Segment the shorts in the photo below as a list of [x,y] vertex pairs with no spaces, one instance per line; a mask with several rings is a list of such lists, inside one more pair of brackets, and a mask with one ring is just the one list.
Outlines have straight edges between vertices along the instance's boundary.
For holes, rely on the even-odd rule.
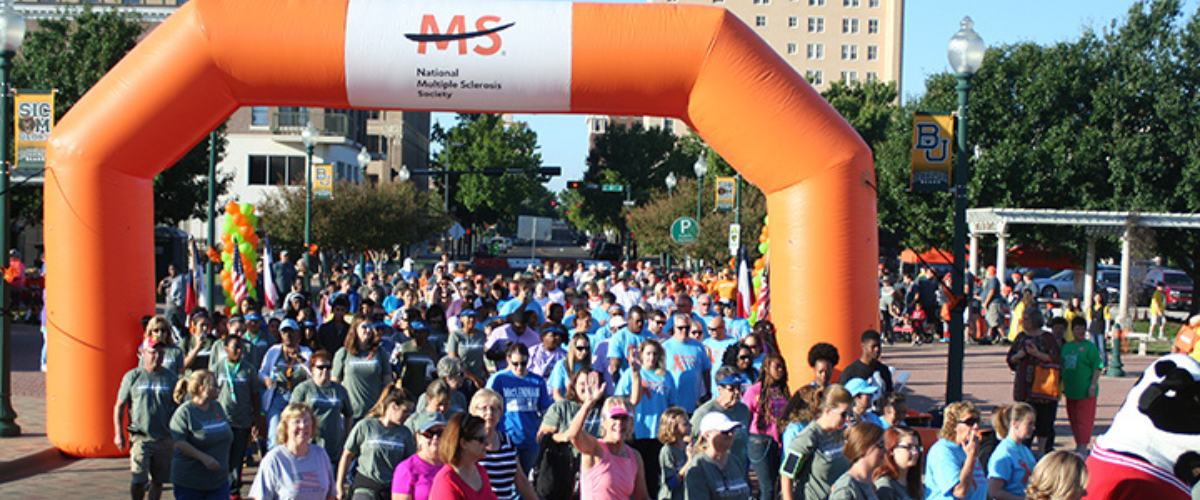
[[159,484],[169,482],[171,467],[171,462],[173,458],[173,441],[169,439],[156,440],[145,438],[133,437],[131,440],[130,451],[131,471],[134,483],[140,484],[152,479],[154,483]]
[[1003,312],[1000,300],[994,300],[988,305],[985,317],[988,327],[993,328],[1000,327],[1003,316]]

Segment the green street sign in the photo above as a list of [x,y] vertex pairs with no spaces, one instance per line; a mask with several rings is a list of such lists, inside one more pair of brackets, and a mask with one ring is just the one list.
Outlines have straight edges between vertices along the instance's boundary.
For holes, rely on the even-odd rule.
[[624,186],[622,185],[605,184],[601,186],[603,192],[620,192],[624,191]]
[[699,233],[699,225],[697,221],[690,217],[680,217],[673,222],[670,229],[672,239],[677,243],[682,244],[688,244],[693,243],[698,239]]

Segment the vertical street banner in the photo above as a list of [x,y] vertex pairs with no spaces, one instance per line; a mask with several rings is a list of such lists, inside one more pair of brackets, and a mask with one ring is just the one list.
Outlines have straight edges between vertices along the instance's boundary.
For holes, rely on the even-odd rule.
[[736,177],[717,177],[715,189],[716,191],[716,212],[726,212],[734,210],[736,183]]
[[916,111],[914,117],[910,191],[945,191],[949,189],[953,164],[954,119],[951,113],[932,113]]
[[15,175],[34,176],[45,167],[46,149],[47,142],[54,125],[54,99],[55,91],[29,90],[17,90],[15,94],[14,119],[15,127]]
[[333,182],[334,178],[333,171],[333,165],[329,164],[313,165],[314,174],[313,183],[313,193],[315,199],[332,199],[333,195]]

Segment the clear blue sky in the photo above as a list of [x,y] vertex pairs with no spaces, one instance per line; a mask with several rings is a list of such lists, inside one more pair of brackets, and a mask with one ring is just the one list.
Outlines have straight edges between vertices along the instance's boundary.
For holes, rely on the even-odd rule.
[[[950,37],[956,32],[963,16],[971,16],[975,23],[975,29],[988,45],[1024,42],[1046,44],[1077,39],[1088,28],[1100,33],[1116,19],[1123,19],[1134,0],[906,0],[902,73],[902,92],[906,98],[924,93],[924,80],[930,75],[948,70],[946,47]],[[563,175],[548,184],[551,191],[562,191],[566,181],[580,178],[584,173],[588,142],[586,125],[583,115],[516,115],[516,120],[528,122],[538,134],[544,164],[563,167]],[[453,115],[438,113],[433,118],[448,126],[454,123]],[[1195,10],[1195,1],[1186,1],[1183,11],[1189,15]]]

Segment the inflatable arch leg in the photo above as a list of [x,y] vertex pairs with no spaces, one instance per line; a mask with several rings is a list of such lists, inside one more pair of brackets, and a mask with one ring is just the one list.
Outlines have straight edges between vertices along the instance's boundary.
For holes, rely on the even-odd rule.
[[[877,324],[873,267],[877,252],[873,169],[869,150],[848,124],[750,29],[723,9],[697,6],[515,2],[343,0],[312,2],[296,0],[193,0],[182,6],[106,76],[65,116],[51,137],[45,188],[49,326],[48,435],[54,446],[72,455],[93,457],[119,454],[112,443],[111,412],[121,375],[134,365],[141,316],[153,310],[152,178],[242,105],[659,115],[682,118],[767,196],[771,222],[773,311],[782,348],[796,378],[808,377],[806,349],[820,340],[835,344],[848,362],[858,355],[858,334]],[[461,63],[472,78],[445,79],[459,88],[429,90],[412,81],[414,72]]]

